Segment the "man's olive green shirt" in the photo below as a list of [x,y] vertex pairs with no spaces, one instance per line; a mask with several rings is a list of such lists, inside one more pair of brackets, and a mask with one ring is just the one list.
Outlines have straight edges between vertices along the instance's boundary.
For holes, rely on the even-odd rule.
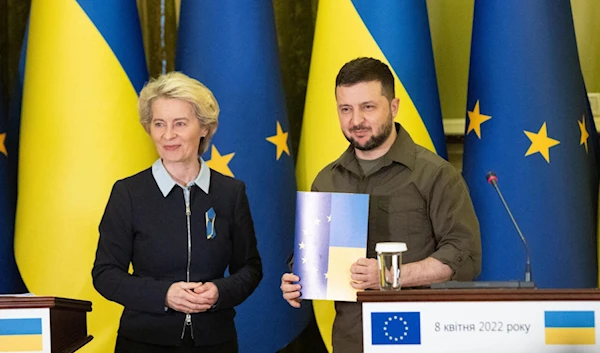
[[[405,242],[409,250],[403,254],[403,263],[416,262],[431,256],[449,266],[453,270],[452,280],[470,281],[479,274],[481,267],[481,246],[479,225],[467,187],[460,173],[446,161],[428,150],[414,143],[411,137],[400,125],[396,124],[398,134],[395,142],[384,156],[381,164],[368,175],[364,175],[351,145],[336,161],[323,168],[312,184],[312,191],[329,192],[360,193],[370,195],[367,249],[367,257],[376,258],[375,243],[388,241]],[[362,322],[361,307],[359,303],[336,302],[336,317],[333,329],[333,344],[335,353],[362,352]]]

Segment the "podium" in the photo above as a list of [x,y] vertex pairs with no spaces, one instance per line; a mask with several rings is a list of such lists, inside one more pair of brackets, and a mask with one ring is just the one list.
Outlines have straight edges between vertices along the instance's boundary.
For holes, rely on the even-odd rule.
[[1,296],[0,301],[0,352],[26,351],[46,353],[69,353],[74,352],[89,342],[93,337],[87,334],[86,314],[92,310],[92,302],[64,298],[36,296]]
[[596,289],[403,289],[399,291],[366,291],[357,293],[357,297],[363,308],[363,341],[365,353],[376,352],[380,353],[393,352],[411,353],[415,352],[474,353],[509,352],[513,353],[570,352],[583,353],[600,352],[600,326],[597,330],[594,324],[600,320],[600,290]]

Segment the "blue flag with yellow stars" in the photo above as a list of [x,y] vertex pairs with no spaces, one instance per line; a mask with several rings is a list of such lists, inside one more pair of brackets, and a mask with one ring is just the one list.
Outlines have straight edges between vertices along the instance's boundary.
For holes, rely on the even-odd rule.
[[3,91],[0,86],[0,294],[26,293],[27,289],[20,274],[15,260],[14,247],[14,232],[17,196],[17,178],[18,164],[22,98],[28,33],[28,24],[25,29],[17,70],[18,77],[14,77],[14,81],[7,91]]
[[18,137],[19,133],[18,126],[20,118],[20,104],[22,80],[18,79],[11,95],[0,88],[0,294],[24,293],[26,290],[18,270],[14,253],[14,230],[17,190],[16,179],[17,175]]
[[463,170],[481,226],[483,261],[480,280],[524,280],[525,262],[525,249],[496,191],[486,180],[486,172],[493,171],[497,174],[499,186],[531,250],[532,276],[537,287],[570,288],[597,286],[597,248],[596,244],[598,188],[597,155],[598,139],[580,67],[571,9],[569,0],[487,0],[475,2]]
[[260,252],[262,258],[264,277],[257,289],[243,304],[237,307],[236,326],[238,333],[240,352],[274,352],[284,347],[305,328],[312,314],[310,303],[304,302],[301,309],[293,309],[282,297],[279,288],[282,273],[289,272],[286,259],[293,250],[295,194],[296,190],[293,160],[289,150],[288,125],[280,71],[272,2],[248,0],[225,2],[183,0],[181,8],[176,64],[178,70],[199,80],[212,90],[221,108],[218,130],[205,157],[210,168],[223,174],[243,180],[246,184]]

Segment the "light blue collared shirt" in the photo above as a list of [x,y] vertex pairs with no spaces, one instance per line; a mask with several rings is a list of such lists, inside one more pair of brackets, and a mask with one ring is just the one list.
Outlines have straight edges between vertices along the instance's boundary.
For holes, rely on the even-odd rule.
[[190,193],[189,188],[195,184],[207,194],[209,193],[210,181],[210,171],[205,161],[201,158],[199,158],[200,164],[200,171],[198,175],[195,179],[184,186],[176,182],[170,175],[165,168],[160,158],[156,160],[152,166],[152,173],[155,180],[164,197],[166,197],[173,188],[177,185],[183,189],[186,206],[190,201]]

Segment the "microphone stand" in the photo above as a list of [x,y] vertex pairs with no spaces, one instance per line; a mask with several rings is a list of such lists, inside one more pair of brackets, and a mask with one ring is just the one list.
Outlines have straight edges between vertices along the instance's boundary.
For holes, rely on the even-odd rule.
[[497,177],[493,172],[489,172],[487,176],[488,181],[494,188],[497,192],[508,214],[520,237],[525,249],[526,253],[526,257],[525,280],[527,282],[531,282],[531,262],[530,251],[527,242],[520,229],[501,192],[497,184]]
[[431,289],[472,289],[477,288],[481,289],[488,288],[535,288],[534,282],[532,282],[531,267],[531,258],[529,248],[525,238],[522,233],[507,204],[497,184],[497,175],[493,172],[488,172],[486,175],[486,179],[496,190],[512,222],[516,229],[525,248],[526,256],[525,281],[451,281],[431,284]]

